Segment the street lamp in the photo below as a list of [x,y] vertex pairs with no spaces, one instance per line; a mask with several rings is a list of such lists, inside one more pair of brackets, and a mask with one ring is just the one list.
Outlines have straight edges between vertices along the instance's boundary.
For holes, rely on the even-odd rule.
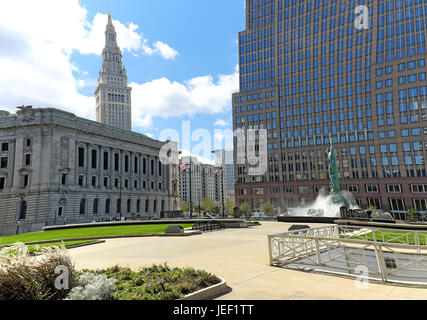
[[119,219],[121,222],[122,218],[122,190],[122,179],[120,176],[119,185],[120,190],[119,197],[119,204],[120,202],[119,211]]

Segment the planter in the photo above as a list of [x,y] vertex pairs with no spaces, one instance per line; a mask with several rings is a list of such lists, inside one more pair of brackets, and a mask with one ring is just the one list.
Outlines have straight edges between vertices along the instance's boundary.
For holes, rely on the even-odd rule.
[[189,301],[200,300],[210,300],[220,295],[224,294],[228,291],[228,287],[225,280],[221,278],[220,277],[221,282],[212,286],[208,287],[187,295],[183,298],[177,300]]

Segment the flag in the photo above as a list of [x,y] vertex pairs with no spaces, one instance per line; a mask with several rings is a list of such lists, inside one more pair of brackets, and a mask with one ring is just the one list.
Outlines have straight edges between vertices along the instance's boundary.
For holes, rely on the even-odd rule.
[[222,173],[222,169],[217,169],[216,171],[215,169],[215,174],[219,174]]
[[190,169],[190,165],[188,164],[181,164],[180,167],[181,171],[184,172],[189,169]]

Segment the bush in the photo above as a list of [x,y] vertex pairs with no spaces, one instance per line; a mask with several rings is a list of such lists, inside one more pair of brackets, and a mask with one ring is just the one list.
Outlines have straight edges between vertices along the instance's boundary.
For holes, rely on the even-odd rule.
[[215,276],[204,271],[187,268],[182,269],[178,268],[171,269],[166,265],[154,265],[135,272],[127,268],[121,268],[117,266],[104,270],[96,271],[97,274],[102,274],[106,276],[117,280],[116,287],[112,295],[112,299],[117,300],[173,300],[181,298],[185,295],[213,285],[219,283],[220,279]]
[[108,278],[106,275],[89,273],[84,273],[78,277],[78,281],[76,285],[67,296],[66,300],[109,300],[111,299],[116,280]]
[[[7,248],[0,250],[0,300],[61,300],[66,297],[75,281],[75,273],[74,266],[66,249],[58,247],[51,247],[38,250],[30,254],[28,247],[21,243],[19,243]],[[58,266],[67,269],[69,289],[56,289],[55,282],[60,274],[56,273]]]

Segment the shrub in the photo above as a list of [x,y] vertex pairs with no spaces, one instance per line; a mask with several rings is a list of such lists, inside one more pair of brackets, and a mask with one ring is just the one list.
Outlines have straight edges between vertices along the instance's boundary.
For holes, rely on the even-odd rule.
[[112,296],[116,280],[107,277],[106,275],[89,273],[84,273],[78,277],[78,281],[76,286],[71,290],[66,299],[67,300],[110,300]]
[[182,269],[178,268],[171,269],[166,265],[154,265],[139,270],[136,273],[128,268],[121,268],[117,266],[104,270],[98,271],[95,273],[105,275],[110,278],[117,279],[116,287],[112,295],[112,299],[117,300],[173,300],[181,298],[185,295],[220,282],[220,279],[215,276],[204,271],[187,268]]
[[[75,280],[75,273],[74,266],[66,249],[58,247],[51,247],[38,250],[30,254],[28,247],[21,243],[19,243],[7,248],[0,250],[0,300],[60,300],[65,298],[69,292]],[[60,266],[67,269],[69,289],[56,289],[55,282],[59,274],[55,271]]]

